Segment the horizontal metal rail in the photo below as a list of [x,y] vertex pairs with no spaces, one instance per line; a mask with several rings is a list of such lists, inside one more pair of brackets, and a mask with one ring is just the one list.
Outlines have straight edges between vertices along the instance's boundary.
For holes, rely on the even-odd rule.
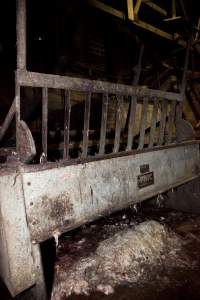
[[83,92],[117,94],[117,95],[130,96],[134,95],[139,98],[148,97],[166,98],[167,99],[182,102],[183,98],[181,94],[151,89],[145,87],[137,86],[138,87],[121,84],[112,83],[104,81],[91,80],[85,79],[66,76],[55,75],[39,73],[26,71],[22,70],[18,70],[16,73],[16,79],[17,83],[21,86],[34,87],[48,88],[55,89],[61,89],[75,91],[79,91]]
[[[89,156],[102,155],[107,155],[111,152],[118,153],[126,149],[127,152],[135,149],[152,148],[158,145],[166,145],[173,142],[173,126],[175,123],[175,112],[178,105],[180,106],[183,98],[181,94],[151,89],[139,86],[130,86],[121,84],[63,76],[31,72],[23,70],[17,70],[16,75],[16,82],[19,87],[23,87],[42,88],[42,101],[42,146],[43,154],[45,158],[42,162],[47,162],[48,149],[52,151],[47,143],[48,141],[48,89],[55,89],[64,91],[65,98],[64,111],[64,134],[63,141],[59,141],[59,147],[55,147],[60,153],[63,149],[62,157],[68,160],[72,157],[76,158],[77,154],[81,159],[85,159]],[[71,141],[70,123],[71,107],[69,96],[71,92],[79,92],[83,93],[85,98],[82,134],[80,137],[76,136],[82,140]],[[101,123],[99,129],[100,137],[91,137],[90,123],[92,99],[93,93],[98,93],[102,98]],[[109,130],[109,124],[107,124],[108,112],[108,105],[113,106],[114,109],[112,113],[115,119],[114,123],[113,136],[107,137],[107,130]],[[140,104],[142,107],[139,123],[139,133],[136,122],[137,117],[136,112]],[[170,125],[167,127],[168,115],[167,108],[169,104],[173,107],[173,111],[170,116]],[[130,113],[124,111],[123,101],[130,104]],[[149,132],[145,131],[149,127],[147,121],[151,117],[151,127]],[[156,133],[156,121],[159,121],[159,132]],[[127,127],[122,123],[123,118],[127,119]],[[160,121],[158,118],[158,107],[160,104]],[[166,134],[170,136],[165,140]]]

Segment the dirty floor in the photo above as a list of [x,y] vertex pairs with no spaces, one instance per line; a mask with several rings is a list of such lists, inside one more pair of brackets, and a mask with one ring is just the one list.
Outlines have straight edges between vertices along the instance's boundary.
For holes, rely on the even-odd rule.
[[[85,226],[73,232],[64,236],[58,250],[58,256],[56,264],[60,262],[64,253],[69,253],[71,259],[75,259],[81,255],[86,255],[94,249],[96,241],[104,239],[111,232],[116,232],[120,229],[124,229],[148,220],[155,220],[170,227],[173,231],[179,235],[184,242],[184,254],[190,257],[191,265],[185,266],[185,268],[175,268],[171,265],[169,269],[159,269],[154,273],[149,274],[148,279],[144,282],[130,285],[125,283],[121,286],[116,287],[114,294],[106,295],[97,291],[89,296],[80,295],[82,296],[71,295],[68,299],[73,300],[96,300],[100,299],[113,300],[133,300],[131,299],[143,300],[200,300],[200,216],[170,210],[163,208],[142,207],[134,207]],[[8,300],[12,299],[7,292],[2,283],[0,283],[0,300]],[[80,240],[91,240],[86,248],[78,247]],[[23,297],[24,300],[31,300],[30,297]],[[21,300],[22,298],[19,297],[16,299]]]

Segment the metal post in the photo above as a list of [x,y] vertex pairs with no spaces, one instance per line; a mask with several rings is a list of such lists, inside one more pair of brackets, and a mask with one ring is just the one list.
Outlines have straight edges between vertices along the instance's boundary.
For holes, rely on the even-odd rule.
[[150,136],[148,148],[152,148],[154,145],[155,141],[156,125],[158,110],[159,102],[157,98],[156,97],[152,100],[154,101],[153,104],[153,108],[151,120],[150,132]]
[[82,158],[86,158],[88,153],[88,149],[89,133],[90,118],[91,100],[91,92],[89,92],[86,97],[85,104],[84,121],[83,141],[82,156]]
[[144,148],[145,140],[145,132],[147,120],[148,108],[148,99],[146,96],[143,100],[143,103],[141,116],[140,133],[138,148],[140,150]]
[[115,137],[114,144],[113,153],[115,153],[119,152],[120,148],[121,129],[122,119],[123,102],[123,96],[117,96],[117,105],[116,118],[115,133]]
[[[16,5],[16,34],[17,40],[16,42],[17,46],[17,70],[26,70],[26,0],[17,0]],[[19,154],[20,144],[19,123],[21,118],[20,113],[20,83],[19,85],[17,74],[15,79],[16,83],[15,90],[15,102],[16,108],[15,106],[16,114],[16,149]]]
[[102,113],[101,124],[100,141],[99,151],[99,155],[104,155],[105,153],[106,135],[107,122],[108,110],[108,94],[104,94],[103,96],[102,103]]
[[17,69],[21,69],[25,70],[26,68],[26,0],[17,0],[17,9],[16,22],[16,26],[17,46]]

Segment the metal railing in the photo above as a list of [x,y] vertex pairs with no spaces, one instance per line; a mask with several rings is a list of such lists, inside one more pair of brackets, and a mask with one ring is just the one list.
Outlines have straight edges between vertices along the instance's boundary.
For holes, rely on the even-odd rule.
[[[51,75],[18,70],[16,74],[16,80],[19,88],[23,87],[42,88],[42,150],[45,158],[47,158],[48,150],[48,93],[49,89],[64,90],[64,122],[63,126],[64,130],[63,145],[63,159],[69,159],[70,141],[70,126],[71,104],[71,92],[81,92],[85,94],[84,109],[84,119],[82,131],[82,141],[80,141],[81,149],[81,158],[88,158],[90,126],[90,119],[92,99],[94,93],[98,93],[101,98],[101,124],[99,130],[100,134],[99,141],[95,141],[99,148],[95,155],[104,155],[109,152],[105,152],[106,142],[108,110],[109,102],[114,98],[116,102],[115,105],[115,124],[113,142],[111,153],[116,153],[123,151],[131,151],[135,149],[141,150],[145,147],[151,148],[155,146],[166,144],[170,144],[172,140],[173,127],[175,123],[175,118],[177,107],[179,107],[183,99],[180,94],[145,88],[137,86],[130,86],[100,81],[94,81],[85,79],[75,78],[65,76]],[[122,111],[125,98],[129,103],[129,114],[127,114],[127,131],[122,125]],[[136,112],[138,104],[142,105],[139,133],[136,130]],[[147,116],[149,112],[149,104],[151,107],[151,120],[149,129],[147,125]],[[156,127],[159,127],[159,137],[155,140]],[[148,146],[145,141],[145,137],[148,132],[149,138]],[[158,110],[160,106],[160,117],[158,120]],[[137,142],[135,147],[134,140],[137,136]],[[167,139],[165,139],[166,131],[167,129]]]
[[[99,130],[99,139],[96,143],[98,148],[94,154],[101,156],[108,154],[106,150],[107,140],[107,131],[108,107],[111,100],[111,94],[116,99],[115,126],[113,133],[113,140],[109,143],[111,144],[110,151],[115,154],[121,151],[129,152],[135,149],[141,150],[145,147],[152,148],[156,146],[166,145],[171,144],[175,122],[182,117],[182,112],[186,81],[186,74],[189,58],[190,42],[187,48],[183,76],[180,93],[173,93],[164,91],[145,88],[138,85],[138,80],[131,86],[100,81],[76,78],[65,76],[38,73],[27,71],[26,54],[27,50],[26,41],[26,0],[17,0],[17,22],[16,26],[17,36],[17,62],[15,99],[6,119],[0,131],[0,137],[2,138],[10,123],[15,113],[16,117],[16,149],[20,158],[21,146],[23,142],[21,138],[21,123],[22,119],[21,112],[21,87],[42,88],[42,149],[44,157],[43,161],[47,161],[48,149],[48,103],[49,89],[55,89],[64,91],[64,122],[63,126],[64,130],[63,143],[63,159],[70,159],[70,149],[73,147],[70,142],[71,133],[70,129],[71,107],[71,95],[74,91],[85,93],[84,110],[84,118],[82,132],[82,141],[80,141],[81,154],[81,158],[88,158],[88,149],[90,146],[90,119],[92,99],[95,92],[101,95],[102,106],[101,113],[101,124]],[[122,128],[122,117],[123,103],[129,101],[129,111],[127,115],[127,128]],[[136,112],[138,104],[142,104],[142,108],[139,132],[136,131]],[[152,108],[150,125],[147,124],[147,116],[149,113],[149,104]],[[27,140],[32,141],[29,132]],[[160,117],[158,120],[158,111],[160,108]],[[139,62],[140,65],[142,55],[140,55]],[[139,72],[136,77],[139,79]],[[146,139],[148,133],[148,143]],[[159,132],[156,128],[159,127]]]

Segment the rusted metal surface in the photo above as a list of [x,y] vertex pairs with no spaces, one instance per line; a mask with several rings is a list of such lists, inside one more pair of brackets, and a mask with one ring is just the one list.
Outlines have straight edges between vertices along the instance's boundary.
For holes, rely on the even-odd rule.
[[34,141],[31,133],[27,125],[24,121],[20,121],[18,131],[19,129],[19,138],[20,136],[19,145],[20,149],[19,147],[20,158],[21,162],[26,163],[31,162],[34,157],[36,154],[36,150]]
[[139,97],[152,97],[165,98],[171,100],[182,101],[182,97],[179,93],[175,93],[157,90],[150,89],[138,86],[136,87],[120,84],[112,83],[104,81],[93,80],[76,78],[67,76],[63,76],[47,74],[18,70],[16,73],[16,80],[21,86],[42,87],[61,89],[65,89],[75,91],[87,92],[96,93],[105,93],[121,95],[128,96],[135,95]]
[[27,225],[21,178],[21,174],[15,170],[10,170],[7,166],[4,170],[0,170],[0,276],[7,286],[12,296],[16,296],[16,295],[30,287],[35,283],[31,243],[29,232]]
[[[49,238],[56,232],[63,232],[79,226],[79,225],[100,217],[113,211],[119,210],[133,203],[136,203],[167,190],[170,188],[190,180],[199,174],[199,157],[198,144],[186,144],[178,148],[174,147],[163,150],[145,152],[138,154],[103,160],[57,168],[49,169],[43,171],[23,173],[23,185],[25,198],[27,217],[32,240],[39,242]],[[143,189],[138,190],[137,183],[137,176],[140,175],[140,167],[141,163],[150,165],[150,171],[154,173],[154,184]]]

